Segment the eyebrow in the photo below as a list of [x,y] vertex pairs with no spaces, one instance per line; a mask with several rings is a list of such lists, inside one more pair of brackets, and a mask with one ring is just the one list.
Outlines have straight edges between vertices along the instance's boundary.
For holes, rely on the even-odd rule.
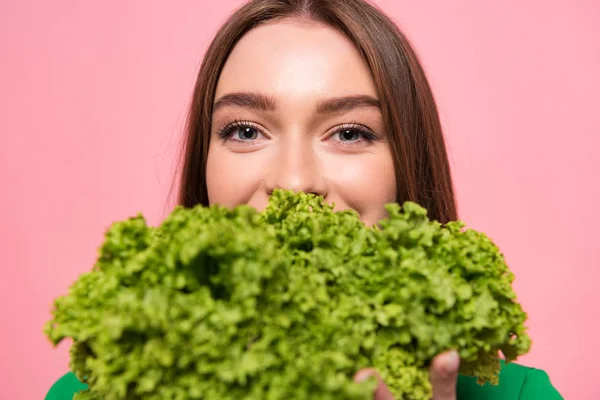
[[233,106],[249,108],[264,111],[274,111],[276,108],[276,101],[271,97],[260,93],[240,92],[238,93],[229,93],[219,98],[215,103],[213,107],[213,112],[214,112],[221,108],[228,106]]
[[[228,106],[249,108],[261,111],[275,111],[277,107],[276,100],[272,97],[261,93],[245,92],[237,92],[224,95],[215,102],[213,108],[213,112]],[[350,95],[352,96],[336,97],[319,101],[317,105],[317,113],[322,114],[332,114],[350,111],[359,108],[375,108],[381,110],[381,104],[378,99],[368,95]]]
[[320,114],[332,114],[344,112],[359,108],[375,108],[381,110],[381,105],[378,99],[367,95],[352,95],[354,96],[338,97],[332,98],[321,101],[317,104],[317,112]]

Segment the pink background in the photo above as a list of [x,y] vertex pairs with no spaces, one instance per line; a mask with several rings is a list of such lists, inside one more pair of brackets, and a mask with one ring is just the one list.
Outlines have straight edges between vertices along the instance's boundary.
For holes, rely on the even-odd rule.
[[[155,224],[169,211],[168,199],[184,116],[198,63],[212,34],[238,1],[115,1],[12,1],[0,1],[0,134],[0,249],[0,400],[41,399],[53,381],[67,371],[68,345],[53,350],[41,333],[53,298],[64,293],[79,274],[91,268],[106,225],[141,211]],[[451,151],[461,215],[472,227],[486,231],[500,245],[518,278],[514,286],[530,316],[529,324],[535,347],[521,362],[545,369],[566,399],[600,399],[600,373],[596,365],[600,333],[597,310],[600,305],[599,188],[600,161],[595,157],[600,141],[600,6],[596,0],[445,1],[377,1],[408,32],[421,55],[437,96]]]

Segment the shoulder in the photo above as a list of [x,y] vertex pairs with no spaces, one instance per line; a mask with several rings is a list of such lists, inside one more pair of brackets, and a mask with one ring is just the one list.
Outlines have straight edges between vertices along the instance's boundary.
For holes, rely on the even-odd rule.
[[459,377],[457,388],[457,395],[460,400],[478,399],[493,400],[507,399],[522,400],[563,400],[563,398],[553,386],[547,374],[541,370],[512,363],[502,365],[499,385],[494,386],[489,384],[481,385],[477,384],[475,378],[462,376]]
[[75,394],[83,390],[87,390],[87,386],[83,383],[72,373],[67,373],[55,382],[46,395],[45,400],[71,400]]

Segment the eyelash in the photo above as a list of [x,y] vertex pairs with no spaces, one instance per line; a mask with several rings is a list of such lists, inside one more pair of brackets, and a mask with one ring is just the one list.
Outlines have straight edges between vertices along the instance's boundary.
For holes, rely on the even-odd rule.
[[[350,147],[355,145],[364,141],[371,143],[379,140],[379,137],[372,131],[366,127],[360,124],[352,122],[350,123],[341,125],[335,128],[332,134],[327,137],[330,138],[345,131],[353,131],[358,133],[361,135],[361,139],[347,143],[343,141],[339,141],[342,146]],[[249,121],[239,120],[234,120],[236,121],[227,124],[217,132],[218,137],[223,141],[233,141],[246,144],[252,144],[257,141],[256,139],[240,140],[231,138],[232,134],[236,133],[236,129],[243,128],[250,128],[254,129],[259,133],[264,135],[261,128],[256,124]]]

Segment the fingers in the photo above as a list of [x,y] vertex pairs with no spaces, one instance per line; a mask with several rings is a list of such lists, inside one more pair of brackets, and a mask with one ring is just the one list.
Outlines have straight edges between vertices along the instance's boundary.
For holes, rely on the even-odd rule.
[[358,371],[354,377],[355,382],[363,382],[371,377],[375,377],[377,379],[378,385],[376,390],[374,394],[374,400],[394,400],[392,394],[387,387],[383,382],[379,374],[373,369],[369,368]]
[[[433,361],[430,370],[430,378],[433,390],[433,400],[457,400],[456,395],[456,387],[460,362],[460,357],[456,351],[451,351],[438,355]],[[378,383],[377,389],[374,394],[374,400],[394,400],[391,392],[383,382],[380,376],[375,369],[370,368],[361,370],[353,377],[356,382],[363,382],[371,377],[375,377]]]
[[456,400],[456,387],[460,362],[459,354],[455,351],[448,351],[450,352],[443,353],[434,358],[430,370],[430,378],[433,389],[433,400]]

